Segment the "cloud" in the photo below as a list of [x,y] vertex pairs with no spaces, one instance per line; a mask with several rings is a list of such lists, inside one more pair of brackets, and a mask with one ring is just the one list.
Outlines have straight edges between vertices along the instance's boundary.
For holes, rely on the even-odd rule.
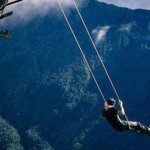
[[[33,19],[35,17],[39,17],[47,15],[55,14],[58,15],[59,7],[57,1],[58,0],[23,0],[23,1],[13,5],[8,6],[5,11],[6,12],[13,10],[14,12],[13,18],[19,20],[23,20],[25,21]],[[73,1],[71,0],[59,0],[65,10],[69,10],[74,8]],[[83,5],[86,0],[76,0],[77,5],[80,7]],[[9,2],[13,1],[14,0],[10,0]]]
[[92,31],[92,33],[95,38],[95,43],[98,44],[105,39],[107,33],[110,28],[110,26],[106,26],[104,27],[98,27]]
[[150,10],[150,1],[148,0],[98,0],[96,1],[103,2],[110,4],[113,4],[121,7],[125,7],[133,9],[137,9],[141,8],[142,9],[146,9]]
[[134,22],[133,22],[126,24],[122,24],[120,28],[119,27],[119,31],[121,31],[125,32],[130,33],[130,32],[135,25],[136,27],[136,23]]

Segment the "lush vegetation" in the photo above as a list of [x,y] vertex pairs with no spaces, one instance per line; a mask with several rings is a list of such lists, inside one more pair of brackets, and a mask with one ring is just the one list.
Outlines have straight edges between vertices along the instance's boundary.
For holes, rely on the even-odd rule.
[[0,149],[3,150],[23,150],[23,148],[20,141],[20,137],[16,129],[13,128],[13,127],[0,117]]

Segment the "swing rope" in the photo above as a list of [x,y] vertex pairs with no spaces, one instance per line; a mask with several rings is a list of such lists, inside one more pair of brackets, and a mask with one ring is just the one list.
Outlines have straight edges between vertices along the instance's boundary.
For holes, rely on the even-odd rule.
[[105,101],[103,102],[106,102],[104,95],[95,77],[89,64],[82,49],[76,36],[72,28],[71,24],[70,24],[68,19],[65,13],[63,8],[62,7],[61,2],[60,4],[59,0],[57,0],[58,3],[64,17],[66,21],[73,36],[79,48],[85,62],[88,68],[95,83],[99,91],[101,96],[103,97],[101,98]]
[[107,70],[99,53],[93,40],[88,29],[86,24],[81,14],[75,1],[76,0],[72,0],[74,4],[78,14],[83,24],[90,39],[96,53],[99,59],[100,63],[101,63],[104,70],[109,81],[111,85],[118,100],[119,102],[120,99],[116,89],[113,83]]

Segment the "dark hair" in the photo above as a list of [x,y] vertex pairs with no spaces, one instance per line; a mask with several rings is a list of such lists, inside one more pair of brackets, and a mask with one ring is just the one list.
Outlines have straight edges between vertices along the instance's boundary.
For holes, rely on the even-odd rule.
[[107,104],[112,106],[116,103],[115,99],[111,98],[110,97],[107,101]]

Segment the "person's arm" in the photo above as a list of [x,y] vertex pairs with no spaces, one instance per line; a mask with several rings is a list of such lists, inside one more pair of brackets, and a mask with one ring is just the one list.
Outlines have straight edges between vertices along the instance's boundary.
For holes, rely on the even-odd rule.
[[119,115],[125,115],[125,111],[123,106],[123,102],[120,100],[119,99],[119,104],[120,110],[118,112]]

